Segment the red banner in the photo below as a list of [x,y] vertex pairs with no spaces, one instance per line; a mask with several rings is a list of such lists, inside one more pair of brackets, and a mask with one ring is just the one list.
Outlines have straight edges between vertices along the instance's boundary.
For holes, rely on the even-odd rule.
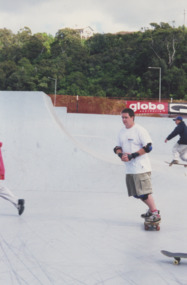
[[1,152],[2,142],[0,142],[0,180],[4,180],[5,178],[5,170],[3,160],[2,153]]
[[159,114],[168,114],[168,103],[164,102],[145,101],[127,101],[126,103],[126,107],[129,108],[134,109],[132,110],[136,113],[152,114],[150,113]]

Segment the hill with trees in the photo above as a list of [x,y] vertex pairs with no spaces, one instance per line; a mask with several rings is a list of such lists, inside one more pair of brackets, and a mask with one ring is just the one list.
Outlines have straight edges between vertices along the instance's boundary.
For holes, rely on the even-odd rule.
[[55,36],[45,33],[40,33],[32,34],[31,30],[27,27],[20,30],[15,34],[12,31],[5,28],[0,30],[0,90],[39,91],[43,91],[48,94],[54,93],[54,78],[57,83],[57,94],[71,95],[90,96],[114,98],[133,98],[139,99],[148,98],[157,99],[159,90],[159,72],[155,69],[149,69],[148,67],[161,67],[161,80],[162,98],[168,99],[170,98],[187,100],[187,30],[184,26],[176,28],[171,26],[167,23],[151,23],[150,28],[132,33],[104,34],[96,34],[88,39],[81,39],[80,34],[75,30],[67,28],[59,30]]

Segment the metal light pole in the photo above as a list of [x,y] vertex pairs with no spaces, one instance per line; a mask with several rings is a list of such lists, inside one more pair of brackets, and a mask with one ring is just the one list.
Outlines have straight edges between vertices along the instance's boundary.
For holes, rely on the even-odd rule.
[[159,102],[161,102],[161,67],[147,67],[150,69],[159,69]]
[[76,110],[78,114],[78,107],[79,95],[77,95],[76,97],[76,101],[77,105],[76,103]]
[[57,79],[55,78],[47,77],[50,79],[55,81],[55,85],[54,94],[55,92],[54,106],[56,106],[56,98],[57,84]]

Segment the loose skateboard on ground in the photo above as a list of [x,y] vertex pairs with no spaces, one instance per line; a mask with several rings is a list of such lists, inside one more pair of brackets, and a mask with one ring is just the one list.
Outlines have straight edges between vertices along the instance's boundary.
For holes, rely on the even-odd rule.
[[161,253],[168,257],[170,257],[174,258],[174,259],[173,263],[177,265],[180,263],[182,257],[183,258],[187,258],[187,253],[183,253],[177,252],[176,253],[167,251],[165,250],[161,250]]
[[153,222],[147,221],[145,218],[144,225],[144,229],[146,230],[150,230],[148,229],[153,230],[159,231],[160,229],[160,222],[162,221]]
[[187,167],[187,163],[174,163],[165,161],[165,163],[169,164],[169,166],[176,165],[181,165],[185,167]]

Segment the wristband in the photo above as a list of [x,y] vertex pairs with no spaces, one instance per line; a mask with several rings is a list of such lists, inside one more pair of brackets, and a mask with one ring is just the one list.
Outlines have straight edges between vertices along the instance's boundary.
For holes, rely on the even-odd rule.
[[124,153],[118,153],[117,155],[121,158],[122,158],[123,154]]
[[129,160],[134,159],[140,155],[138,152],[136,152],[134,153],[128,154],[128,158]]

